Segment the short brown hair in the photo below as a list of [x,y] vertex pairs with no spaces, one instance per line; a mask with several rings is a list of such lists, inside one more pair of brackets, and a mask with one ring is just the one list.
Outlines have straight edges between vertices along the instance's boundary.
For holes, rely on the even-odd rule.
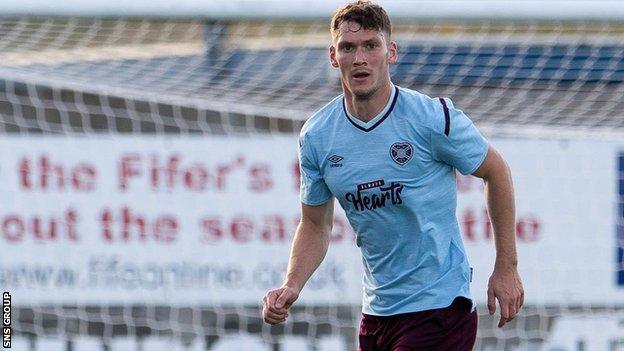
[[367,0],[358,0],[347,4],[337,9],[332,16],[330,30],[333,39],[335,39],[337,35],[337,30],[343,22],[351,21],[359,24],[364,30],[378,30],[384,32],[387,36],[389,41],[391,34],[391,22],[385,10],[380,6]]

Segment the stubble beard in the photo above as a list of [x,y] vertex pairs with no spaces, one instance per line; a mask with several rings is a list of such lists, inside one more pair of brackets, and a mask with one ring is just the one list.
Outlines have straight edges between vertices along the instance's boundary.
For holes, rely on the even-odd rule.
[[358,92],[354,91],[353,94],[355,100],[360,101],[365,101],[369,100],[379,89],[379,86],[373,86],[367,90]]

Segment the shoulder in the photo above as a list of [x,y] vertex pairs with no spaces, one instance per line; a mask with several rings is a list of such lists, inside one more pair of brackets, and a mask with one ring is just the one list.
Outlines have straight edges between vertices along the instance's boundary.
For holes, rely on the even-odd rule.
[[331,124],[336,119],[335,117],[336,113],[342,113],[343,105],[343,95],[341,94],[313,114],[304,124],[300,132],[299,138],[301,143],[303,139],[307,140],[323,133]]
[[424,127],[436,133],[444,133],[445,129],[448,129],[448,125],[450,116],[450,111],[453,107],[453,103],[449,98],[439,97],[432,97],[414,90],[399,87],[400,94],[400,102],[398,106],[404,116],[408,116],[410,122],[415,124],[420,127]]

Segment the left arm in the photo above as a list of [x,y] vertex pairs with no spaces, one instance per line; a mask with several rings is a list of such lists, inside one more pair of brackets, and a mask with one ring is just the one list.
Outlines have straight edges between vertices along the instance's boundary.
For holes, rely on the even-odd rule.
[[496,305],[495,298],[499,301],[501,316],[497,327],[501,327],[516,316],[524,301],[524,289],[517,268],[517,258],[515,238],[515,209],[513,185],[510,169],[504,159],[494,148],[490,146],[486,158],[473,175],[483,179],[485,186],[486,205],[493,228],[496,252],[496,258],[493,272],[488,283],[488,309],[491,315],[496,311]]

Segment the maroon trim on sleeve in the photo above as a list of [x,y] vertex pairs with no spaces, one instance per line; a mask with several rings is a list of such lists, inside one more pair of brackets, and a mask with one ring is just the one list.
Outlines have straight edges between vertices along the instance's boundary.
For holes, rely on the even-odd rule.
[[450,131],[450,115],[448,107],[446,103],[445,99],[440,97],[439,99],[442,105],[444,110],[445,120],[445,126],[444,133],[447,137],[449,135]]

